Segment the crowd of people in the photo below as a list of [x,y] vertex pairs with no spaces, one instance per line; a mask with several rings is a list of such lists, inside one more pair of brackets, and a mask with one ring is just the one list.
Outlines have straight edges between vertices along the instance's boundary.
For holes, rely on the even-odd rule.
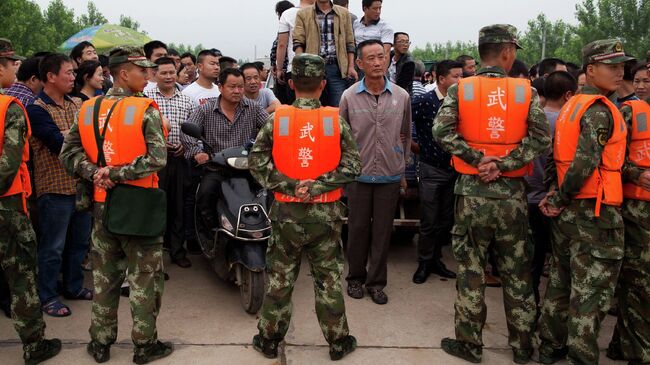
[[[647,129],[650,92],[650,64],[626,53],[619,39],[599,40],[584,46],[581,66],[549,57],[530,67],[517,59],[517,30],[508,24],[482,27],[478,39],[479,60],[467,55],[425,63],[410,56],[410,34],[394,30],[381,15],[382,0],[363,0],[361,18],[347,9],[348,0],[300,0],[298,5],[280,0],[275,8],[279,23],[269,66],[261,62],[241,63],[216,49],[180,54],[158,39],[138,47],[120,47],[100,56],[91,42],[80,42],[68,55],[42,51],[26,59],[15,54],[10,40],[0,39],[0,254],[3,272],[0,301],[23,341],[25,363],[36,364],[58,354],[62,342],[44,339],[43,313],[59,318],[73,314],[64,300],[92,300],[89,352],[98,363],[108,361],[117,335],[117,304],[126,284],[133,316],[134,363],[143,364],[172,354],[173,344],[158,340],[156,326],[166,275],[162,270],[163,246],[176,266],[190,268],[189,253],[202,253],[195,222],[212,229],[219,225],[216,188],[228,174],[210,165],[211,151],[250,145],[250,174],[275,197],[269,215],[273,229],[266,257],[269,282],[253,347],[267,357],[276,358],[291,318],[291,297],[303,250],[310,261],[316,295],[316,313],[334,361],[355,350],[357,340],[349,334],[343,296],[362,300],[366,292],[375,304],[388,304],[388,253],[397,205],[410,185],[419,188],[420,222],[413,284],[423,284],[431,274],[456,280],[455,338],[444,338],[440,346],[448,353],[471,362],[481,362],[486,312],[484,286],[501,286],[514,362],[530,362],[535,331],[540,331],[539,361],[547,365],[567,357],[572,364],[597,364],[600,324],[613,303],[618,322],[606,356],[636,364],[650,364],[650,135]],[[442,248],[449,245],[458,264],[457,274],[442,262]],[[182,123],[193,123],[202,129],[201,141],[181,132]],[[84,288],[84,270],[92,270],[93,288]],[[343,218],[347,217],[347,244],[342,247]],[[348,266],[345,292],[342,283],[344,256]],[[545,290],[540,289],[543,275],[549,276]]]

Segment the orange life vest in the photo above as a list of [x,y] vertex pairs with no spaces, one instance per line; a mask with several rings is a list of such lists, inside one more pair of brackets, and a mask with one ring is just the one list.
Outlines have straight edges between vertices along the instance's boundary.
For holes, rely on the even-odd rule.
[[28,215],[27,202],[27,198],[32,194],[29,172],[26,164],[29,159],[29,146],[28,141],[31,134],[30,124],[24,107],[19,100],[14,97],[4,95],[0,95],[0,155],[1,157],[4,144],[5,130],[5,120],[8,109],[13,102],[21,108],[25,117],[27,128],[27,134],[24,143],[21,163],[18,171],[14,178],[12,183],[7,191],[3,194],[0,197],[5,197],[20,194],[22,195],[23,208],[24,213]]
[[[650,105],[644,101],[638,100],[636,101],[627,101],[622,105],[627,105],[632,108],[632,123],[630,133],[630,141],[628,149],[628,156],[629,160],[639,167],[646,169],[650,169],[650,126],[648,125],[650,114]],[[631,183],[626,183],[623,187],[623,193],[625,198],[639,200],[650,201],[650,192],[635,184]]]
[[[470,147],[481,152],[486,156],[493,156],[504,157],[519,146],[521,142],[528,134],[528,125],[527,121],[532,93],[529,80],[516,78],[495,78],[475,76],[461,79],[458,85],[459,115],[457,130]],[[452,156],[452,164],[458,173],[470,175],[478,175],[478,169],[456,156]],[[521,177],[532,174],[533,162],[520,169],[503,173],[507,177]]]
[[577,199],[596,199],[596,208],[595,215],[600,217],[600,208],[602,203],[613,206],[620,206],[623,200],[621,172],[625,157],[627,129],[621,114],[614,104],[603,95],[593,95],[581,94],[575,96],[566,103],[560,112],[556,124],[554,143],[554,158],[556,165],[559,184],[562,185],[565,176],[574,159],[581,130],[580,121],[583,115],[594,102],[601,101],[606,105],[612,115],[614,122],[612,135],[605,145],[599,165],[591,176],[587,180],[578,194],[573,197]]
[[[106,132],[103,148],[107,166],[121,166],[130,164],[138,157],[147,154],[147,147],[143,132],[143,125],[144,115],[148,107],[158,108],[157,104],[151,99],[139,97],[126,97],[120,101],[113,111]],[[78,125],[83,147],[90,161],[94,164],[98,164],[98,151],[93,121],[93,114],[96,98],[92,98],[83,103],[79,113]],[[125,181],[122,183],[140,187],[158,188],[158,177],[155,172],[148,176],[137,180]],[[99,128],[102,132],[108,112],[118,100],[104,99],[101,104],[99,115]],[[94,195],[94,202],[106,202],[106,191],[95,186]]]
[[[280,106],[275,110],[274,121],[273,148],[272,154],[275,167],[283,174],[295,180],[315,179],[324,174],[333,171],[338,167],[341,158],[340,139],[339,109],[330,107],[307,110],[296,108],[292,106]],[[327,203],[339,200],[342,194],[342,188],[318,196],[312,197],[309,203]],[[277,201],[284,202],[302,202],[296,197],[276,192],[274,194]]]

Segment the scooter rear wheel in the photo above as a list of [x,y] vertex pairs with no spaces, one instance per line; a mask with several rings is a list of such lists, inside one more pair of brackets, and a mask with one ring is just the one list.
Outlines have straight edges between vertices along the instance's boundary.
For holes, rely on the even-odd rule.
[[238,263],[237,268],[239,281],[239,285],[242,305],[247,313],[252,314],[256,314],[261,307],[265,292],[264,272],[262,271],[258,272],[252,271]]

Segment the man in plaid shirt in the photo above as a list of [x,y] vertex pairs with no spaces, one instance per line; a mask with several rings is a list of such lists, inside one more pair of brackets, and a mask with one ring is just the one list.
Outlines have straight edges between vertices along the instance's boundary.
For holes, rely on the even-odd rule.
[[190,98],[179,91],[176,87],[177,75],[173,59],[166,57],[161,57],[154,62],[158,65],[155,75],[155,80],[158,84],[147,91],[147,96],[155,101],[158,105],[163,117],[168,119],[170,127],[167,142],[167,148],[168,154],[166,167],[159,172],[159,187],[167,192],[168,208],[168,224],[164,240],[165,246],[169,248],[172,262],[183,268],[191,267],[191,263],[186,256],[187,252],[183,246],[184,240],[184,226],[183,207],[186,194],[193,194],[190,190],[190,181],[188,177],[188,162],[184,157],[184,149],[180,139],[180,125],[187,121],[194,107]]

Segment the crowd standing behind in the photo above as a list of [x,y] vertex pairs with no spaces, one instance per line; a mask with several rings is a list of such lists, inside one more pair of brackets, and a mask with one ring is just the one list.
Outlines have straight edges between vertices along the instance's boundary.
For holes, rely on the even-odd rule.
[[[181,54],[158,39],[138,47],[120,47],[100,56],[92,42],[82,41],[66,55],[42,51],[26,59],[15,54],[11,41],[0,38],[0,306],[12,318],[23,345],[25,364],[37,364],[58,354],[62,342],[45,339],[43,314],[63,318],[73,314],[63,300],[92,300],[89,354],[98,362],[108,361],[117,335],[117,308],[123,283],[129,285],[135,363],[144,364],[172,354],[173,345],[159,340],[156,323],[164,290],[163,253],[167,249],[173,264],[189,269],[188,253],[201,253],[199,228],[218,226],[215,187],[227,177],[222,170],[209,168],[210,154],[231,147],[250,145],[249,167],[254,178],[275,197],[269,214],[273,229],[266,257],[269,282],[252,346],[266,357],[275,358],[290,324],[292,292],[304,250],[312,267],[316,299],[316,313],[333,361],[355,350],[358,341],[349,332],[342,285],[344,254],[348,264],[347,295],[360,300],[366,291],[375,304],[388,304],[388,252],[396,209],[412,179],[417,186],[421,213],[413,284],[423,284],[431,274],[456,281],[455,336],[442,339],[441,346],[446,353],[474,363],[482,361],[486,286],[502,286],[509,341],[516,364],[531,362],[534,334],[540,332],[539,362],[550,365],[566,357],[571,364],[596,364],[600,361],[597,340],[605,314],[615,302],[617,322],[606,356],[634,364],[650,364],[650,133],[647,128],[650,91],[649,51],[644,62],[626,53],[620,39],[603,39],[584,45],[581,66],[549,57],[530,67],[517,59],[517,29],[504,23],[482,27],[478,37],[478,60],[466,54],[426,65],[409,54],[411,39],[407,32],[394,30],[381,15],[383,0],[362,0],[362,17],[355,16],[345,0],[300,0],[298,5],[280,0],[275,6],[279,29],[272,45],[270,70],[258,62],[242,64],[215,48]],[[180,131],[182,123],[197,124],[210,147]],[[449,246],[458,265],[456,274],[442,262],[442,247]],[[92,269],[93,288],[85,288],[83,266]],[[155,206],[156,210],[125,209],[128,199],[138,207]],[[347,246],[342,246],[343,219],[347,215]],[[273,157],[298,155],[298,165]],[[153,225],[136,223],[159,214]],[[549,275],[545,290],[541,289],[543,275]],[[317,165],[309,175],[300,169]],[[113,224],[122,217],[132,224]]]

